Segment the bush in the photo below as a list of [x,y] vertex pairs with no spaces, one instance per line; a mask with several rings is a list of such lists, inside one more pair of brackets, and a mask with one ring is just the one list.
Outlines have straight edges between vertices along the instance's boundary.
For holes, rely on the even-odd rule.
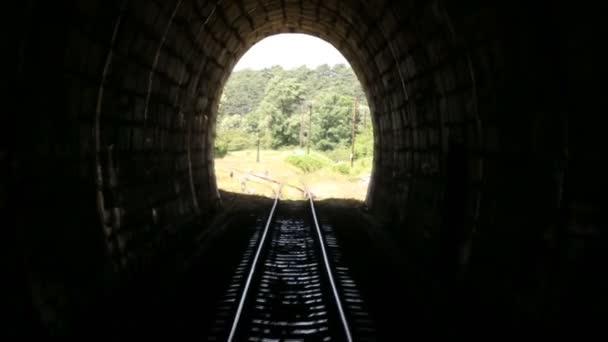
[[333,168],[335,172],[345,175],[349,175],[351,171],[350,165],[344,162],[339,162],[335,164]]
[[228,152],[239,151],[254,147],[256,145],[252,136],[244,131],[236,129],[231,129],[225,131],[218,135],[216,142],[216,146],[222,146],[226,148]]
[[[355,160],[364,159],[369,157],[373,157],[373,147],[374,149],[373,133],[370,128],[368,130],[360,133],[357,137],[355,144]],[[346,145],[340,144],[332,150],[328,150],[323,152],[324,154],[335,162],[350,162],[350,159],[352,151],[352,147],[348,144]]]
[[366,157],[359,159],[355,160],[353,168],[351,170],[351,174],[354,175],[358,175],[367,174],[371,173],[373,158],[371,157]]
[[248,136],[241,134],[237,135],[232,136],[227,145],[228,151],[239,151],[247,149],[252,147],[254,145],[253,144],[251,140]]
[[345,162],[350,161],[351,148],[338,148],[332,151],[328,151],[324,152],[324,154],[335,162]]
[[293,155],[286,158],[285,161],[295,166],[306,173],[314,172],[328,166],[332,164],[331,160],[324,156],[316,153],[312,153],[308,155],[304,154],[300,155]]
[[363,132],[357,136],[357,140],[355,142],[355,154],[356,158],[374,157],[373,156],[374,140],[373,136],[373,132],[369,129]]
[[228,149],[226,145],[224,144],[216,144],[214,150],[215,158],[223,158],[228,153]]

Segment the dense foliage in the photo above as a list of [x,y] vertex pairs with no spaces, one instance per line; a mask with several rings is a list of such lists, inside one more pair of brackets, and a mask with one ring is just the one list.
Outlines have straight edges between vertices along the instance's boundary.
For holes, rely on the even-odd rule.
[[326,157],[320,154],[316,153],[310,154],[295,154],[286,158],[287,162],[295,166],[301,170],[307,173],[313,172],[321,169],[328,166],[332,165],[332,161]]
[[346,65],[337,65],[333,67],[323,65],[311,70],[304,66],[296,69],[286,70],[278,66],[261,70],[241,70],[233,73],[226,86],[220,102],[216,147],[216,152],[234,151],[256,147],[259,138],[262,148],[278,149],[290,146],[307,146],[309,131],[311,136],[310,143],[313,149],[339,155],[341,160],[350,158],[350,148],[352,141],[353,113],[356,99],[359,99],[358,112],[355,128],[357,136],[356,141],[356,157],[371,156],[373,139],[368,107],[360,84],[351,68]]

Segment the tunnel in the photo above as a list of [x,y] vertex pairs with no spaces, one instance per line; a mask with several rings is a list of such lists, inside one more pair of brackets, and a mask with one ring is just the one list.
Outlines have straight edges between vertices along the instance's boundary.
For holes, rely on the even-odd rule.
[[[2,117],[0,204],[3,220],[11,313],[26,327],[67,329],[96,302],[117,288],[191,247],[223,206],[214,175],[213,147],[218,104],[224,85],[241,56],[258,41],[277,33],[306,33],[333,44],[351,64],[364,89],[370,107],[375,135],[373,172],[364,208],[401,251],[403,272],[410,280],[406,289],[433,298],[458,290],[476,294],[481,310],[494,310],[520,322],[592,321],[606,313],[606,288],[601,253],[605,248],[606,168],[601,159],[605,156],[596,53],[596,11],[581,4],[562,5],[556,2],[403,0],[288,0],[70,1],[48,2],[31,0],[12,4],[6,42],[7,100]],[[422,309],[442,311],[441,302]]]

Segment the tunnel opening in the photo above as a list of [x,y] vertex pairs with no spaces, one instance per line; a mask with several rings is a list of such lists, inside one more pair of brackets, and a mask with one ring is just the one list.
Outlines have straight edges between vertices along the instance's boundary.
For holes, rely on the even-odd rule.
[[268,37],[257,43],[241,58],[224,87],[219,105],[215,138],[215,173],[219,190],[235,193],[258,194],[273,198],[277,183],[282,185],[281,198],[302,199],[308,190],[317,198],[348,198],[364,201],[367,193],[373,159],[373,126],[364,90],[345,57],[329,43],[313,36],[301,34],[281,34]]

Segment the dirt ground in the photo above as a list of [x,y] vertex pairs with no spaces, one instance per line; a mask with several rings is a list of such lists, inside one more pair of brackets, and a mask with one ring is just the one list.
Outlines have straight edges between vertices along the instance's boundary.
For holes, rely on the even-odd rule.
[[344,175],[325,169],[306,174],[294,166],[284,161],[286,157],[293,153],[292,151],[277,151],[265,150],[260,152],[260,163],[256,162],[256,150],[248,150],[228,153],[225,157],[215,159],[215,169],[219,190],[237,193],[273,197],[278,187],[272,180],[285,184],[281,192],[281,198],[297,200],[304,198],[301,189],[306,187],[314,194],[317,199],[326,199],[330,198],[343,199],[351,199],[363,201],[367,193],[369,177],[356,177]]

